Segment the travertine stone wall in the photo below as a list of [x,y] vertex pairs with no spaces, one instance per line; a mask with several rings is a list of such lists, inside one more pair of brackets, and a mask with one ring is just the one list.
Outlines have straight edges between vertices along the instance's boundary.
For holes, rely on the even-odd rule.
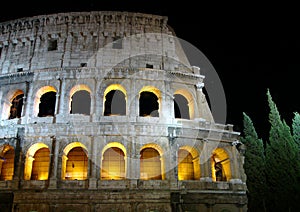
[[[239,132],[235,132],[232,125],[215,123],[203,90],[205,76],[201,75],[201,67],[191,67],[176,35],[167,24],[167,17],[148,14],[122,12],[94,11],[86,12],[63,13],[31,17],[0,23],[0,158],[4,157],[6,147],[13,148],[15,152],[13,180],[0,181],[0,196],[13,197],[6,198],[2,206],[6,208],[13,207],[12,211],[152,211],[247,211],[247,206],[245,176],[243,168],[243,154],[235,144],[239,139]],[[101,180],[101,167],[104,149],[113,146],[123,148],[125,155],[126,176],[124,180]],[[66,153],[73,145],[83,147],[88,159],[87,180],[65,180],[63,173],[65,168],[63,163],[66,159]],[[49,179],[45,180],[29,180],[24,177],[28,171],[25,166],[31,155],[32,147],[39,144],[48,148],[50,152]],[[140,164],[141,150],[146,147],[150,147],[159,151],[162,171],[162,180],[140,180]],[[104,116],[105,93],[112,86],[118,87],[126,96],[126,116]],[[196,169],[198,180],[178,181],[178,151],[183,148],[194,155],[193,159],[200,168]],[[212,154],[217,148],[222,150],[230,162],[228,181],[216,182],[212,173]],[[139,117],[139,100],[141,91],[149,91],[157,95],[159,107],[159,117]],[[72,96],[77,90],[85,90],[89,92],[91,99],[90,115],[70,114],[70,107]],[[48,91],[56,91],[56,98],[54,116],[38,117],[40,97]],[[174,114],[174,94],[180,94],[188,101],[190,119],[175,119]],[[21,117],[9,119],[11,100],[19,93],[24,94]]]

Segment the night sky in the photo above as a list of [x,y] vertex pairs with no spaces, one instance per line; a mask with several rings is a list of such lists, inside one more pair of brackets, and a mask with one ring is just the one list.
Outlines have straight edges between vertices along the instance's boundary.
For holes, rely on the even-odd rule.
[[260,137],[267,139],[270,126],[268,122],[268,108],[266,92],[269,89],[282,117],[291,126],[293,115],[296,111],[300,112],[300,79],[299,75],[300,65],[300,40],[296,40],[299,15],[296,5],[281,2],[270,5],[265,5],[245,2],[245,5],[230,5],[226,2],[221,4],[214,1],[209,4],[205,4],[200,1],[162,1],[152,0],[128,1],[88,0],[69,3],[61,0],[45,1],[28,0],[19,2],[13,1],[6,2],[6,6],[1,6],[0,18],[1,22],[17,18],[61,12],[82,11],[94,11],[99,10],[140,12],[168,16],[168,24],[174,29],[177,36],[198,48],[211,62],[218,74],[224,87],[227,103],[227,123],[234,125],[234,129],[241,132],[243,128],[242,123],[242,112],[246,112],[252,119]]

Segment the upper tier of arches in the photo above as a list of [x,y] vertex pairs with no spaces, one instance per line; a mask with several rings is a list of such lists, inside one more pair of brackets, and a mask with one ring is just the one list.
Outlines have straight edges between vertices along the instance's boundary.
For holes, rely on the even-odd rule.
[[193,120],[196,116],[197,111],[202,109],[197,107],[197,93],[195,89],[185,88],[174,89],[173,93],[166,94],[161,88],[156,85],[151,85],[141,86],[139,90],[133,91],[126,86],[116,83],[112,83],[96,90],[87,84],[74,84],[66,88],[66,90],[61,90],[55,85],[43,85],[34,87],[30,93],[25,90],[17,88],[8,90],[7,93],[3,92],[1,110],[1,120],[21,119],[26,116],[34,118],[53,117],[62,114],[66,117],[74,115],[79,115],[90,116],[97,113],[100,116],[125,116],[134,115],[142,117],[165,117],[177,119]]

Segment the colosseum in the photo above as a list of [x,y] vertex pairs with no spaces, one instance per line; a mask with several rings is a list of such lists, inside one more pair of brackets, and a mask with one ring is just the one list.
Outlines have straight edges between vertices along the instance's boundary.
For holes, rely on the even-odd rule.
[[167,23],[168,17],[141,13],[105,11],[93,11],[91,12],[70,12],[28,17],[0,23],[0,211],[29,212],[96,212],[188,212],[208,211],[227,212],[247,211],[246,178],[243,168],[243,149],[239,139],[240,133],[233,130],[233,125],[216,123],[211,111],[208,98],[204,90],[204,77],[201,70],[206,68],[191,65],[174,31]]

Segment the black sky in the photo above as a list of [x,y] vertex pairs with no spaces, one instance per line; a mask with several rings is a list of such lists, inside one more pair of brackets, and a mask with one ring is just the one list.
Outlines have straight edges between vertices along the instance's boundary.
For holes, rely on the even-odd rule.
[[215,2],[208,4],[201,1],[173,1],[141,0],[123,1],[117,0],[113,1],[93,0],[77,1],[40,1],[29,0],[25,1],[7,1],[5,6],[1,7],[0,18],[1,22],[18,18],[61,12],[82,11],[93,11],[100,10],[140,12],[168,16],[168,24],[174,29],[177,36],[197,47],[211,62],[218,74],[223,84],[226,96],[228,113],[227,118],[227,123],[234,124],[234,129],[242,132],[242,112],[246,112],[252,119],[260,137],[267,139],[269,127],[268,120],[268,109],[266,93],[269,89],[283,119],[291,124],[294,111],[300,112],[300,79],[299,75],[300,65],[300,40],[296,40],[299,16],[296,5],[282,3],[265,5],[247,2],[243,5],[229,5],[228,2],[222,4]]

